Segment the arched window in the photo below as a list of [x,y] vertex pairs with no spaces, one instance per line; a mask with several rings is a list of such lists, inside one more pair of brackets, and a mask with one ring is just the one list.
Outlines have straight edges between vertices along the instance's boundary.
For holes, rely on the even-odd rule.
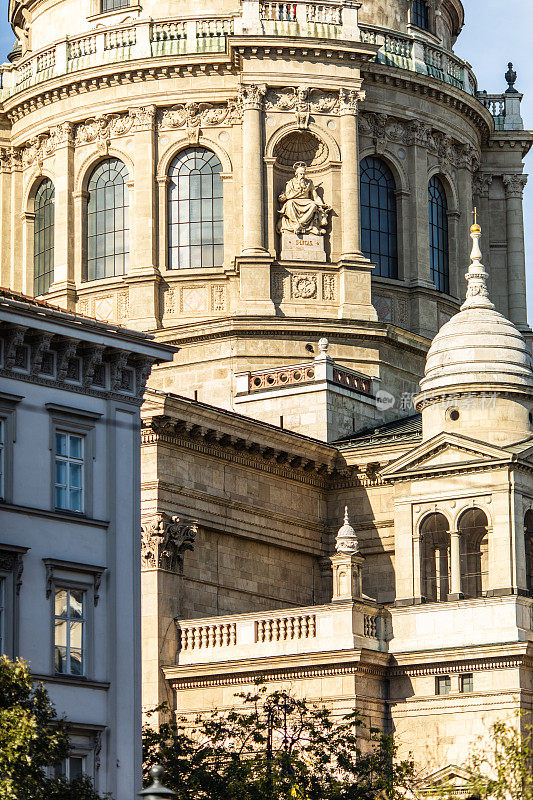
[[460,558],[461,580],[461,592],[467,598],[481,597],[487,589],[488,573],[488,522],[486,514],[478,508],[472,508],[464,512],[460,518],[458,525],[458,531],[460,535]]
[[427,3],[423,0],[413,0],[412,9],[412,15],[411,20],[412,24],[425,30],[429,30],[429,11]]
[[224,252],[223,233],[223,189],[221,176],[222,166],[216,154],[204,148],[198,147],[188,149],[179,153],[170,164],[169,173],[170,182],[168,190],[168,265],[170,269],[221,266],[223,263]]
[[125,274],[129,265],[129,194],[127,185],[128,173],[125,163],[115,158],[110,158],[99,163],[90,176],[88,187],[89,195],[87,213],[87,261],[84,279],[88,281]]
[[525,546],[526,572],[526,586],[532,596],[533,596],[533,511],[528,510],[525,515],[524,524]]
[[429,213],[430,260],[431,277],[438,291],[449,294],[449,252],[448,229],[448,208],[446,194],[442,181],[435,175],[430,181],[428,189]]
[[370,155],[362,160],[360,169],[361,199],[361,225],[362,251],[369,260],[376,264],[375,275],[391,278],[398,278],[396,191],[394,176],[388,166],[381,160]]
[[433,513],[423,520],[420,530],[422,559],[421,563],[422,571],[422,588],[423,596],[429,601],[435,602],[446,601],[450,590],[450,537],[448,521],[444,515],[439,513]]
[[34,223],[34,295],[38,296],[47,292],[53,280],[54,262],[54,202],[55,192],[53,182],[46,177],[40,183],[35,194],[34,207],[35,218]]

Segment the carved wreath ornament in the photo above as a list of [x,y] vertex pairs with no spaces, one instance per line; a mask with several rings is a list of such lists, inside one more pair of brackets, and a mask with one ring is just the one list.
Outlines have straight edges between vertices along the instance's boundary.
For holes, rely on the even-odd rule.
[[183,559],[185,551],[194,549],[194,544],[198,530],[197,524],[189,521],[184,521],[178,516],[159,513],[149,521],[142,525],[142,569],[162,569],[180,574],[183,568]]

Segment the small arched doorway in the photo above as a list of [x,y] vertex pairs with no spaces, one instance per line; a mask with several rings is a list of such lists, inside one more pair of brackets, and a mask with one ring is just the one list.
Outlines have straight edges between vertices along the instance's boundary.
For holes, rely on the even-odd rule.
[[460,537],[461,590],[465,598],[474,598],[483,596],[488,587],[488,520],[486,515],[480,508],[470,508],[461,515],[458,524],[458,530]]
[[432,513],[423,520],[420,529],[422,557],[422,593],[428,602],[445,602],[450,591],[450,535],[448,519],[442,513]]

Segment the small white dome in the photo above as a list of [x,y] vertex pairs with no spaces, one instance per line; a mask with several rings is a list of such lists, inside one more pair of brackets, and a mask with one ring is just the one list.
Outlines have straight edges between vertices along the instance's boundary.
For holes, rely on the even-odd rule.
[[358,552],[359,548],[356,532],[350,524],[347,505],[345,506],[344,523],[337,533],[336,542],[336,551],[339,553],[354,553]]
[[443,388],[458,389],[463,386],[479,385],[480,389],[484,386],[512,386],[516,388],[533,388],[532,359],[523,336],[514,325],[501,314],[489,307],[470,307],[460,311],[440,329],[433,341],[426,359],[425,376],[419,384],[422,392]]
[[497,312],[489,298],[486,282],[487,274],[481,261],[482,254],[479,245],[481,229],[476,220],[470,232],[473,243],[470,266],[466,276],[468,285],[466,299],[458,313],[442,327],[433,340],[426,359],[425,376],[419,384],[425,400],[431,395],[445,389],[452,389],[456,392],[482,390],[492,391],[505,388],[530,392],[533,388],[532,358],[523,336],[513,323]]

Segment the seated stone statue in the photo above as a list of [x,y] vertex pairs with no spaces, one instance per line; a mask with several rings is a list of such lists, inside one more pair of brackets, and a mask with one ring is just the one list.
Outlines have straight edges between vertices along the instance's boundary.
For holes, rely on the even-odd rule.
[[278,232],[283,233],[325,235],[329,214],[331,210],[323,201],[318,194],[312,181],[306,178],[307,165],[303,162],[299,162],[294,165],[295,177],[286,184],[285,190],[278,198],[283,207],[278,211],[281,216],[278,225]]

